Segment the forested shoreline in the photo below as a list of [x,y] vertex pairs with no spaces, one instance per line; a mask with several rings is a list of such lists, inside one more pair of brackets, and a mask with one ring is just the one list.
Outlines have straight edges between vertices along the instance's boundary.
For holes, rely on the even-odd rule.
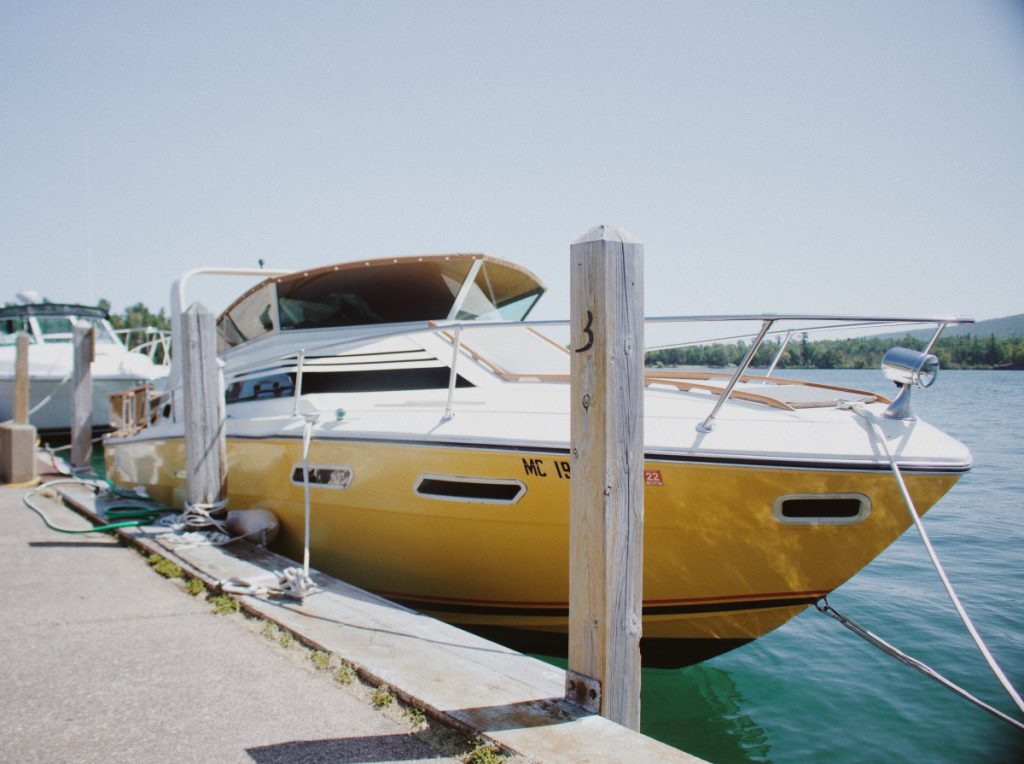
[[[901,339],[872,337],[831,340],[812,340],[805,334],[791,340],[780,358],[777,368],[857,369],[862,368],[878,368],[885,350],[897,345],[923,350],[927,343],[908,334]],[[932,351],[945,369],[969,369],[1024,368],[1024,337],[1001,339],[991,335],[985,337],[965,335],[940,339]],[[658,350],[647,354],[646,365],[656,367],[681,366],[725,367],[741,363],[750,346],[741,341],[728,344],[719,343]],[[765,342],[754,357],[752,367],[769,367],[781,347],[781,340]]]

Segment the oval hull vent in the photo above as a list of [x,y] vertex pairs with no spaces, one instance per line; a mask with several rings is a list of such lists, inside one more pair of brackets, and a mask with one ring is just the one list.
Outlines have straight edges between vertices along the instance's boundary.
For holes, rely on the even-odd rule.
[[442,475],[421,475],[413,486],[416,494],[423,497],[441,500],[477,503],[511,505],[518,502],[527,489],[520,480]]
[[871,506],[870,500],[866,495],[855,493],[842,494],[793,494],[777,498],[773,504],[773,515],[779,522],[799,524],[847,524],[860,522],[868,516]]

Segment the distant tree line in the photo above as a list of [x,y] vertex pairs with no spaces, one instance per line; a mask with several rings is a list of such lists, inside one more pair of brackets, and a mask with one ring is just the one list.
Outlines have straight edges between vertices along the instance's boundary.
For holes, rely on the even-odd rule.
[[[876,338],[857,338],[837,340],[811,340],[806,333],[792,339],[779,359],[778,368],[808,368],[841,369],[878,368],[885,351],[896,344],[922,351],[927,343],[908,335],[899,340]],[[933,350],[945,369],[989,369],[1007,365],[1024,368],[1024,337],[1000,339],[992,335],[985,337],[965,335],[940,339]],[[723,367],[739,364],[749,350],[749,344],[741,342],[726,344],[720,343],[658,350],[646,354],[647,366],[682,366]],[[751,365],[761,368],[769,367],[783,342],[779,339],[762,343]]]
[[111,323],[115,329],[144,329],[149,327],[169,331],[171,327],[170,319],[166,316],[163,307],[155,314],[141,302],[127,307],[119,314],[112,313],[109,300],[101,298],[96,306],[108,312]]

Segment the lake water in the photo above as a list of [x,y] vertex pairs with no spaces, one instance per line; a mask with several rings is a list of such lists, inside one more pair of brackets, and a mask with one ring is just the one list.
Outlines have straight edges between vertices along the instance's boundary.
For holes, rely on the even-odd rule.
[[[643,671],[642,731],[712,762],[1024,762],[1024,735],[883,654],[812,608],[776,631],[740,649],[687,669]],[[976,465],[924,518],[925,526],[953,584],[989,648],[1019,691],[1024,681],[1024,514],[1024,374],[1017,372],[943,371],[932,389],[914,391],[914,412],[969,445]],[[912,528],[882,555],[829,597],[832,606],[904,651],[925,662],[990,704],[1012,715],[1015,708],[982,659],[952,607],[916,531]],[[780,374],[842,385],[888,391],[880,372],[831,370]]]

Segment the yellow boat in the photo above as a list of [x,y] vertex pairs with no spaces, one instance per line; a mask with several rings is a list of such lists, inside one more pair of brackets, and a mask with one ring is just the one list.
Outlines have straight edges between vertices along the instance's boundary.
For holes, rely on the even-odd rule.
[[[529,322],[526,316],[545,289],[539,279],[519,266],[484,255],[462,254],[365,261],[270,277],[240,297],[218,320],[226,390],[229,507],[271,509],[282,523],[277,550],[301,558],[304,514],[303,435],[307,421],[315,421],[309,453],[313,565],[324,572],[464,627],[533,651],[564,654],[568,606],[568,489],[570,478],[567,351],[545,333],[554,322]],[[747,375],[742,367],[734,374],[648,370],[644,402],[645,460],[642,660],[647,665],[679,667],[737,647],[778,627],[855,574],[896,539],[911,523],[897,484],[865,421],[847,408],[852,401],[877,414],[919,511],[928,510],[972,464],[966,447],[875,393]],[[185,500],[182,406],[179,390],[138,431],[116,433],[105,441],[108,475],[121,485],[144,485],[152,496],[180,507]],[[822,316],[747,316],[758,324],[822,325]]]

